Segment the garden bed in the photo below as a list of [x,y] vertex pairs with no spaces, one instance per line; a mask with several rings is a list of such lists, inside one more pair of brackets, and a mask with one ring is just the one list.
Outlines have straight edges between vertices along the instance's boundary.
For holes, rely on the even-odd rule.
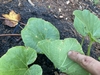
[[[91,12],[95,14],[99,17],[100,17],[100,9],[98,4],[98,6],[94,5],[91,1],[85,0],[67,0],[31,0],[31,3],[30,3],[26,0],[22,1],[24,0],[0,0],[0,17],[2,17],[2,14],[8,13],[12,10],[13,10],[21,15],[21,22],[25,24],[27,23],[27,21],[30,17],[34,17],[41,18],[52,23],[58,29],[60,33],[60,39],[62,39],[70,37],[75,38],[80,42],[81,42],[81,37],[75,30],[73,26],[73,18],[74,20],[73,11],[76,10],[80,10],[87,9],[91,11]],[[22,36],[0,36],[0,56],[1,56],[6,53],[8,49],[14,46],[17,46],[24,45],[22,40],[21,37]],[[44,55],[39,54],[37,59],[35,63],[39,64],[43,69],[43,75],[62,75],[62,73],[58,73],[60,72],[56,69],[54,67],[51,61]],[[9,26],[4,25],[4,20],[2,19],[0,19],[0,34],[11,34],[14,30],[16,28],[7,27]],[[100,44],[96,43],[92,46],[91,56],[98,60],[98,58],[100,55]],[[83,45],[83,49],[86,54],[87,48],[87,47],[89,40],[86,38]],[[20,34],[20,33],[22,29],[20,27],[16,30],[15,34]],[[24,25],[22,24],[19,25],[22,27],[24,27]]]

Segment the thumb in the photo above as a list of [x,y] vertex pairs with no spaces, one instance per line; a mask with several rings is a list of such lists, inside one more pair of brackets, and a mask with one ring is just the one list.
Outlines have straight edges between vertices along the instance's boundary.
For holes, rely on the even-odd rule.
[[100,75],[100,62],[99,62],[91,57],[83,55],[77,52],[72,51],[68,52],[68,54],[69,58],[76,62],[89,72],[93,75]]

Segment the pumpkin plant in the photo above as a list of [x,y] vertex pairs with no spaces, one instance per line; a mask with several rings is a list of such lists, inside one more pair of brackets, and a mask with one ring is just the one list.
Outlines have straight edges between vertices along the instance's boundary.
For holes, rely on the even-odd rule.
[[69,50],[74,50],[79,52],[83,54],[84,54],[80,45],[74,38],[70,38],[63,40],[58,39],[60,38],[60,36],[58,30],[50,23],[46,21],[42,20],[44,19],[34,18],[30,18],[28,21],[27,25],[25,27],[21,32],[22,38],[24,42],[25,46],[28,46],[35,49],[38,53],[42,53],[46,55],[53,63],[55,67],[56,68],[57,68],[62,72],[66,73],[70,75],[83,75],[81,74],[89,75],[89,73],[78,65],[78,64],[74,62],[67,57],[67,54]]
[[82,10],[84,11],[79,10],[75,10],[73,14],[75,15],[74,24],[74,26],[77,32],[83,36],[82,44],[83,42],[85,37],[89,37],[90,41],[87,52],[87,55],[91,55],[90,54],[91,47],[94,42],[96,42],[100,43],[100,19],[98,17],[91,13],[90,12],[89,10]]
[[[48,22],[43,20],[44,19],[34,18],[30,18],[27,23],[27,24],[23,30],[21,32],[22,39],[26,47],[20,46],[14,47],[8,50],[8,52],[1,57],[0,60],[0,75],[42,75],[42,70],[40,66],[35,64],[31,66],[28,66],[34,62],[37,56],[36,52],[39,53],[45,54],[53,63],[56,69],[57,67],[60,71],[65,73],[69,75],[90,75],[88,72],[79,65],[73,61],[69,59],[67,55],[70,50],[73,50],[78,52],[82,54],[84,54],[83,49],[82,51],[82,46],[80,45],[76,39],[72,38],[65,38],[64,40],[60,40],[60,38],[59,31],[52,24]],[[74,24],[74,26],[78,33],[85,37],[88,36],[90,40],[90,43],[88,49],[87,55],[90,55],[90,51],[91,47],[94,42],[99,42],[100,44],[100,20],[95,15],[91,13],[87,10],[79,11],[81,10],[75,10],[73,14],[75,15]],[[84,37],[83,39],[84,42]]]

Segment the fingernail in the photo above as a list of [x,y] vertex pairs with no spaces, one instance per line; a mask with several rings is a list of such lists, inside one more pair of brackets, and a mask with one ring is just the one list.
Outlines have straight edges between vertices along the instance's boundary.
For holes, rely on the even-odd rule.
[[70,51],[69,50],[68,55],[71,55],[72,53],[72,51]]

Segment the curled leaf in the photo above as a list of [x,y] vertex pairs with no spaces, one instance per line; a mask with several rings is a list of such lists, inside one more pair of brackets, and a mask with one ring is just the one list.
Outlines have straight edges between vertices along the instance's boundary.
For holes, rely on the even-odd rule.
[[12,9],[9,14],[2,14],[3,17],[6,18],[5,21],[5,25],[12,27],[15,27],[17,25],[21,18],[20,14],[16,14]]

